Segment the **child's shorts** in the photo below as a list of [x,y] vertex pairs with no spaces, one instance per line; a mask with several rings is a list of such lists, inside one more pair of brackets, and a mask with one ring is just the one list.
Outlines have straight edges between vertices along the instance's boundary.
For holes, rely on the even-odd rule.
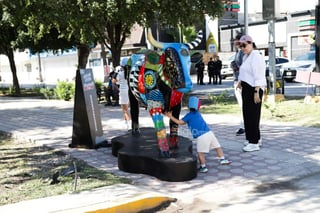
[[220,144],[212,131],[210,131],[202,135],[197,138],[196,137],[197,148],[197,152],[208,153],[210,152],[210,150],[221,147]]

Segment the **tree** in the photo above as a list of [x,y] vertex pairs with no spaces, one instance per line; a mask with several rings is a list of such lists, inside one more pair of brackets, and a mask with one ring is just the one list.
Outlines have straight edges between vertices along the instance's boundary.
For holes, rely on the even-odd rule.
[[111,51],[113,64],[115,66],[119,65],[120,63],[121,50],[126,39],[130,34],[133,27],[136,23],[141,25],[145,25],[147,18],[146,14],[152,9],[151,6],[153,1],[144,1],[140,0],[136,1],[127,0],[113,0],[109,1],[99,0],[93,1],[86,1],[86,4],[78,4],[79,8],[83,11],[87,11],[88,16],[92,17],[90,24],[93,29],[93,33],[97,36],[98,40],[103,44]]
[[40,52],[45,50],[62,51],[75,47],[78,49],[78,69],[82,69],[86,68],[87,60],[91,49],[97,42],[97,37],[93,31],[91,23],[94,19],[90,17],[89,13],[85,10],[81,10],[79,5],[82,1],[72,0],[48,0],[44,1],[40,0],[34,0],[26,2],[23,22],[25,27],[20,29],[19,34],[20,46],[29,46],[32,52]]
[[[100,10],[102,19],[96,29],[101,31],[97,34],[104,35],[101,40],[105,41],[106,47],[112,51],[112,60],[116,66],[120,64],[120,56],[122,47],[131,30],[135,23],[137,23],[143,26],[149,27],[157,20],[161,26],[179,26],[184,27],[198,25],[204,21],[204,13],[214,17],[222,15],[224,9],[222,1],[202,0],[172,1],[173,0],[154,0],[148,1],[138,0],[134,1],[128,0],[116,0],[112,1],[108,1],[104,10]],[[99,28],[99,26],[104,26],[104,28]]]
[[149,27],[153,24],[156,17],[162,26],[191,26],[195,24],[203,23],[204,19],[204,14],[208,14],[212,16],[220,16],[223,12],[223,4],[221,1],[203,0],[188,0],[183,2],[177,2],[169,0],[152,0],[148,1],[142,0],[89,0],[85,1],[69,0],[59,0],[56,4],[61,5],[58,13],[63,13],[63,24],[60,23],[60,30],[67,35],[75,37],[78,42],[78,50],[81,50],[79,57],[84,56],[79,62],[84,66],[87,60],[86,53],[88,56],[90,49],[88,45],[94,44],[98,41],[104,43],[107,48],[111,51],[113,64],[115,66],[120,64],[121,50],[126,39],[130,34],[134,24],[138,24],[142,26]]
[[17,38],[17,32],[15,26],[15,20],[19,16],[13,16],[14,13],[16,8],[12,7],[12,4],[8,4],[11,2],[4,1],[0,1],[0,9],[1,7],[0,14],[1,19],[0,22],[0,54],[3,54],[7,56],[9,61],[10,67],[12,73],[13,81],[13,94],[15,95],[19,95],[20,93],[20,87],[17,75],[17,71],[14,58],[14,47],[13,43]]
[[48,22],[45,22],[41,25],[35,23],[44,21],[41,19],[37,20],[39,12],[40,11],[45,8],[43,4],[38,4],[36,8],[31,6],[35,4],[26,3],[25,1],[18,1],[4,0],[0,2],[1,14],[0,27],[1,32],[0,37],[0,54],[4,54],[8,57],[13,78],[13,91],[15,95],[20,95],[20,88],[14,57],[14,50],[21,49],[30,48],[32,53],[42,52],[44,50],[63,50],[72,47],[73,43],[61,36],[55,27],[41,27],[50,21],[50,16],[47,17]]
[[121,50],[126,38],[130,35],[131,28],[136,24],[147,27],[151,26],[156,18],[161,26],[188,26],[203,22],[205,13],[214,16],[218,16],[222,14],[223,10],[223,3],[219,0],[187,0],[182,2],[178,2],[170,0],[94,0],[35,0],[24,1],[20,0],[13,1],[7,0],[2,0],[7,4],[11,3],[12,8],[19,9],[10,13],[11,17],[15,17],[11,25],[18,36],[10,36],[11,42],[9,42],[12,48],[20,47],[21,48],[28,46],[34,52],[38,52],[42,50],[54,50],[67,49],[72,45],[78,48],[78,69],[85,68],[91,48],[95,46],[98,42],[103,42],[109,50],[111,50],[114,65],[119,65]]
[[175,26],[179,25],[183,27],[199,25],[199,24],[203,23],[204,19],[204,15],[207,14],[212,17],[219,17],[223,14],[224,10],[223,6],[223,2],[219,0],[191,0],[179,1],[163,0],[159,0],[159,8],[154,11],[157,16],[158,21],[160,25],[164,26],[168,25],[171,26]]

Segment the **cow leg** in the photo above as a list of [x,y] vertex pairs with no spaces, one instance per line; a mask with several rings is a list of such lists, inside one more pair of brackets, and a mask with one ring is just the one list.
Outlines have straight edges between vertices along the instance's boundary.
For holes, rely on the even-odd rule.
[[132,121],[132,135],[138,137],[140,136],[139,121],[139,105],[138,101],[134,95],[132,93],[130,89],[129,91],[129,95],[130,109],[130,113]]
[[[177,124],[170,120],[169,124],[170,128],[169,145],[170,149],[174,149],[178,148],[178,124]],[[179,117],[181,110],[181,104],[177,104],[176,106],[172,107],[172,114],[175,118],[179,119]]]
[[163,119],[162,108],[151,108],[149,111],[150,114],[152,118],[156,132],[156,134],[158,142],[158,146],[160,150],[160,153],[162,157],[170,157],[169,148],[167,139],[166,135],[166,131]]

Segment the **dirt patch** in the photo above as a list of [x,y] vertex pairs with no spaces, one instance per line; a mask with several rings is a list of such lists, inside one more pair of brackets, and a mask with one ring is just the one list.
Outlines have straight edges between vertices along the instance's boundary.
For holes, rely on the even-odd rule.
[[131,183],[126,179],[117,177],[109,173],[97,169],[88,165],[83,161],[74,158],[62,152],[54,150],[44,146],[39,146],[34,143],[14,139],[0,131],[0,205],[8,204],[26,200],[51,196],[67,193],[71,193],[119,183]]

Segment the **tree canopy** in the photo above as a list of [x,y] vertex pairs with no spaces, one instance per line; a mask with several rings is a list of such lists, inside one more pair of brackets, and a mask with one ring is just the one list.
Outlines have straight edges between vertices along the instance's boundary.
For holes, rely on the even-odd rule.
[[[98,42],[105,44],[112,53],[114,65],[118,65],[120,62],[121,49],[126,39],[130,34],[132,28],[136,23],[145,27],[150,27],[156,20],[160,26],[183,27],[198,25],[204,21],[204,14],[208,14],[213,17],[221,16],[223,12],[223,4],[221,0],[187,0],[183,1],[161,0],[45,0],[1,0],[1,12],[2,17],[0,25],[2,36],[4,27],[8,27],[13,32],[5,34],[9,37],[5,42],[4,38],[0,37],[0,52],[4,53],[1,45],[5,43],[12,48],[29,48],[34,52],[39,52],[43,50],[64,50],[73,46],[78,48],[78,68],[85,68],[90,51]],[[11,17],[8,22],[5,17]]]
[[[55,34],[52,38],[57,37],[56,42],[59,43],[59,39],[63,38],[72,42],[76,47],[85,46],[92,46],[99,42],[103,43],[112,53],[114,65],[118,65],[120,60],[120,53],[125,40],[130,34],[131,30],[135,23],[149,28],[156,20],[162,26],[191,26],[204,22],[204,14],[208,14],[214,17],[222,15],[223,9],[223,4],[220,0],[214,1],[210,0],[189,0],[183,1],[161,0],[107,0],[49,0],[45,1],[39,0],[29,0],[26,6],[31,14],[25,18],[24,22],[28,29],[27,33],[32,36],[35,42],[45,46],[45,43],[40,42],[49,34],[59,33],[58,38]],[[54,46],[51,44],[46,46],[47,47]]]

